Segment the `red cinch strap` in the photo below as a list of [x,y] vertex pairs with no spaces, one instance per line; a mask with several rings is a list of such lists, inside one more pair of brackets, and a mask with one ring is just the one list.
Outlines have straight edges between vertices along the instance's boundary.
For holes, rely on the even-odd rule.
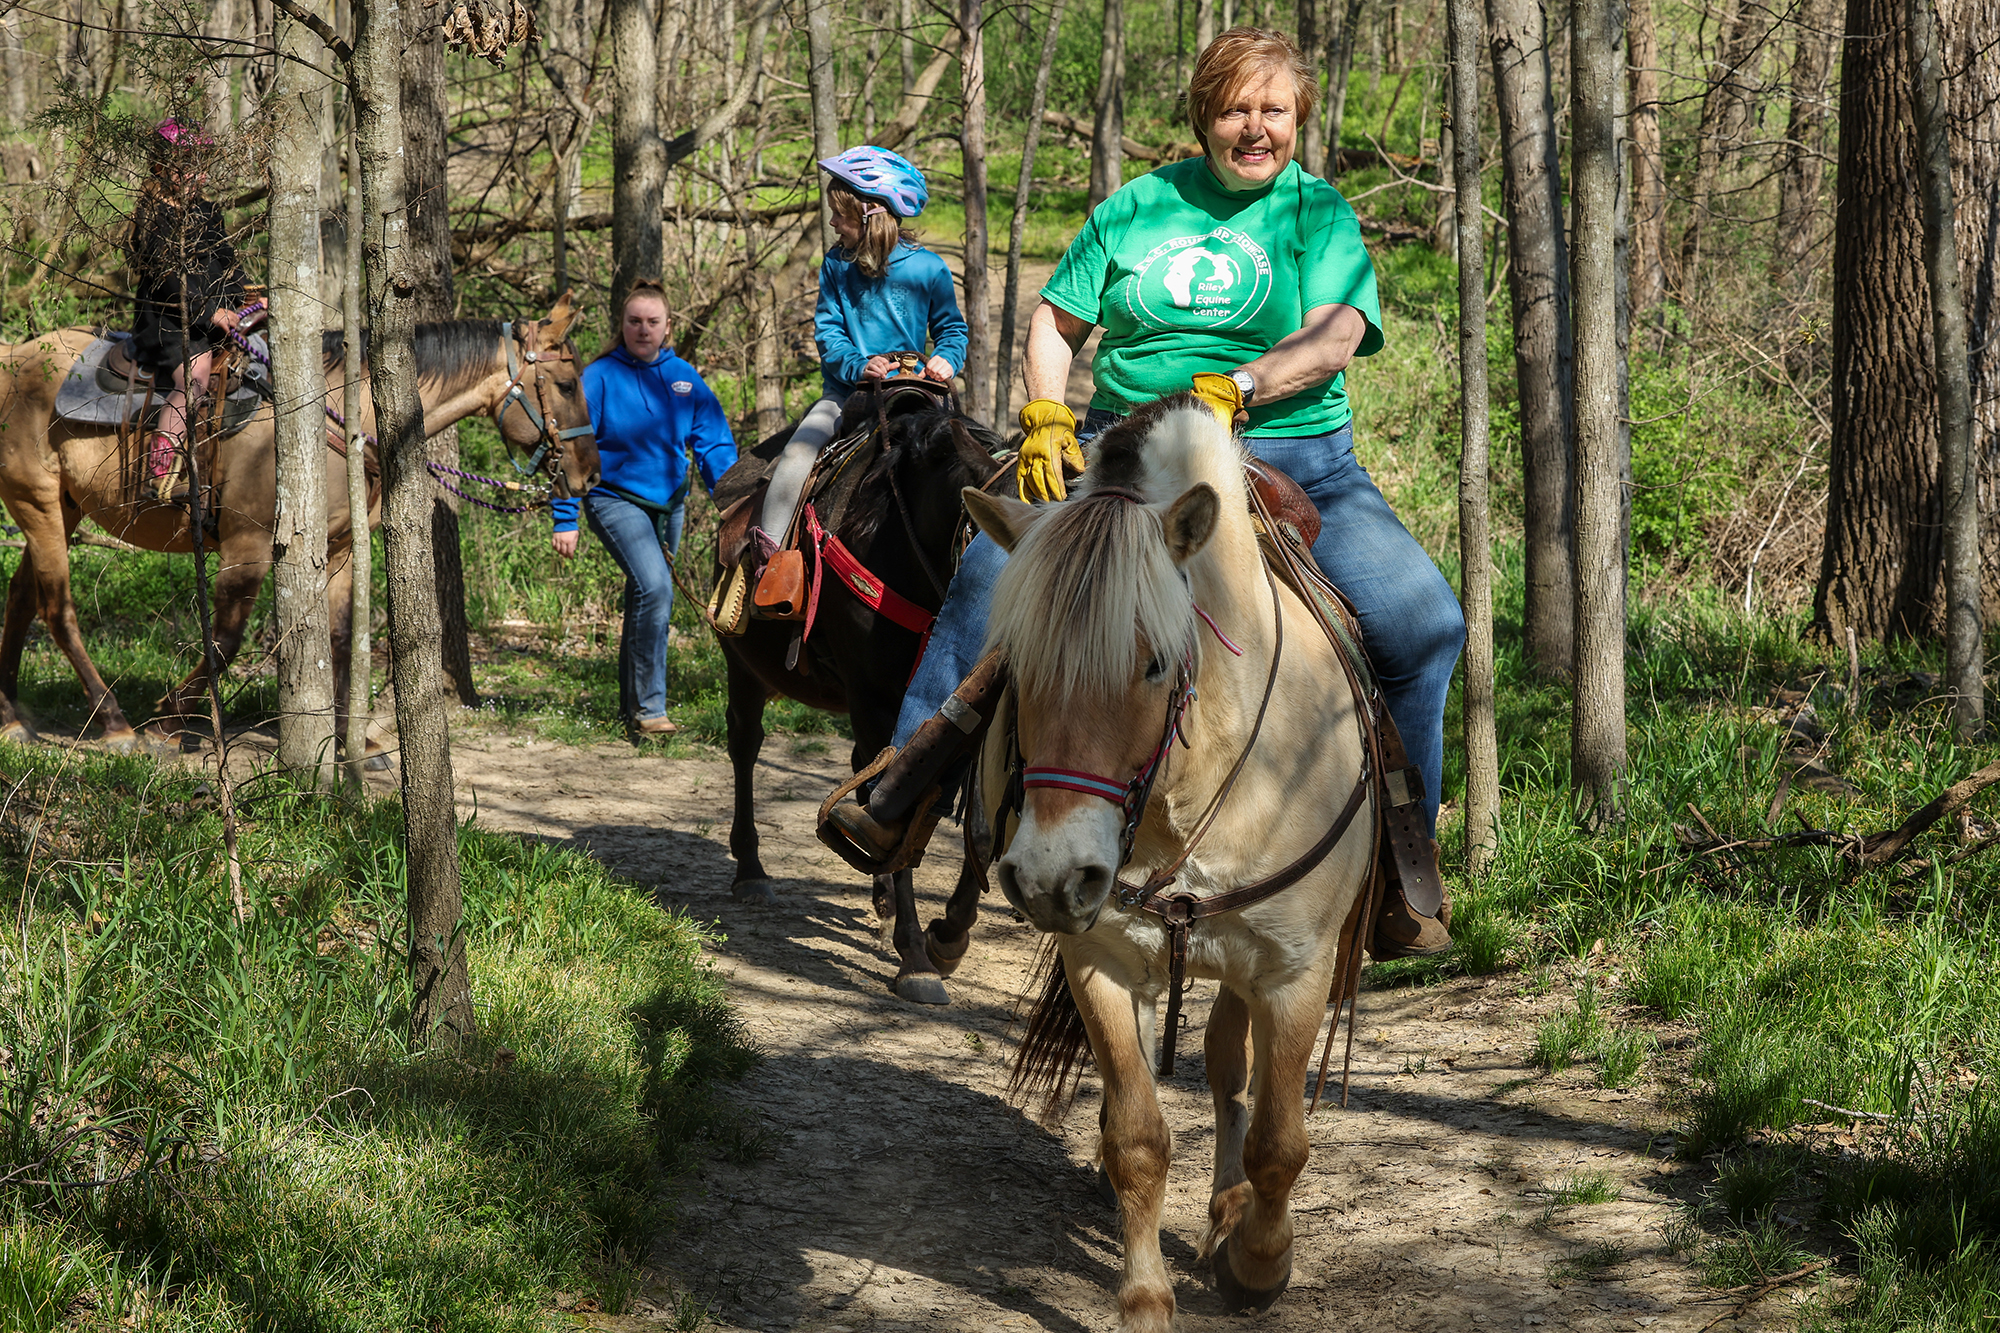
[[[872,609],[907,630],[928,637],[935,618],[932,614],[901,596],[865,567],[836,536],[824,530],[811,503],[806,506],[807,528],[820,559],[831,568],[840,583]],[[810,633],[812,613],[816,609],[821,566],[816,560],[805,635]]]

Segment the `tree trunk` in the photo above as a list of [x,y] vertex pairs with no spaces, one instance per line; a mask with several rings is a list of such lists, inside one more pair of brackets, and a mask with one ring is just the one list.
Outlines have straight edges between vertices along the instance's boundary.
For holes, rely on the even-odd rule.
[[431,504],[434,485],[428,473],[413,343],[424,264],[412,241],[405,190],[406,147],[398,80],[407,41],[397,4],[358,0],[354,75],[366,222],[364,266],[369,276],[371,394],[383,465],[386,561],[391,635],[397,672],[396,702],[407,859],[407,937],[412,1043],[456,1047],[476,1032],[463,937],[452,771],[431,550]]
[[[1310,116],[1300,128],[1297,152],[1297,159],[1305,173],[1318,175],[1325,170],[1324,124],[1319,116]],[[1298,27],[1296,36],[1298,48],[1310,58],[1319,47],[1319,0],[1297,0]],[[1335,5],[1341,0],[1328,0]]]
[[280,14],[275,37],[280,52],[273,103],[273,135],[269,163],[269,301],[276,444],[277,503],[273,553],[279,714],[278,763],[316,786],[331,785],[333,757],[334,682],[326,592],[328,574],[324,381],[320,374],[319,210],[320,138],[317,112],[321,80],[312,65],[323,54],[321,42],[302,25]]
[[362,316],[364,278],[363,237],[365,229],[357,140],[351,116],[347,132],[348,160],[345,239],[346,253],[342,298],[343,336],[343,419],[348,452],[346,463],[350,522],[350,557],[352,568],[349,609],[349,667],[346,727],[343,738],[349,782],[357,792],[365,790],[368,728],[373,706],[372,675],[372,594],[373,556],[365,462],[366,436],[361,426]]
[[1895,636],[1929,637],[1939,628],[1939,585],[1943,555],[1935,414],[1913,406],[1937,401],[1931,362],[1931,310],[1923,264],[1921,206],[1911,173],[1917,152],[1911,120],[1904,0],[1848,0],[1841,84],[1832,313],[1832,393],[1828,496],[1821,572],[1815,599],[1815,627],[1834,643],[1843,642],[1850,626],[1863,641]]
[[1742,141],[1747,105],[1760,86],[1755,66],[1766,9],[1752,0],[1733,0],[1727,31],[1706,92],[1697,137],[1695,174],[1690,196],[1687,224],[1681,240],[1678,275],[1683,291],[1691,290],[1698,278],[1701,244],[1718,183],[1722,161]]
[[[1435,211],[1431,233],[1431,247],[1441,255],[1456,262],[1458,235],[1456,197],[1457,193],[1453,107],[1447,106],[1442,114],[1439,129],[1438,183],[1441,190],[1435,196]],[[1449,84],[1452,73],[1446,71],[1447,97],[1456,102]],[[1447,7],[1454,1],[1446,0]]]
[[915,29],[914,0],[898,0],[898,10],[899,54],[902,96],[907,99],[915,88],[917,77],[914,38]]
[[862,108],[862,137],[864,141],[873,138],[877,124],[877,91],[881,58],[881,19],[876,6],[871,3],[863,6],[862,20],[868,31],[865,72],[859,100]]
[[[830,0],[807,0],[808,80],[815,161],[835,156],[841,151]],[[820,190],[821,245],[828,249],[836,243],[837,236],[832,227],[830,201],[826,191]]]
[[10,8],[0,19],[0,76],[5,79],[7,124],[10,128],[21,129],[28,119],[28,71],[21,31],[21,18],[18,11]]
[[1545,20],[1539,0],[1486,0],[1501,138],[1503,195],[1508,222],[1509,268],[1524,481],[1525,635],[1528,660],[1541,674],[1567,675],[1574,661],[1572,548],[1571,403],[1572,352],[1568,258],[1561,204],[1562,187]]
[[1952,129],[1957,245],[1961,262],[1971,356],[1969,370],[1973,411],[1971,449],[1980,480],[1984,565],[1995,577],[1984,581],[1989,587],[2000,581],[2000,276],[1994,265],[1995,236],[2000,233],[2000,62],[1993,59],[1994,26],[1987,0],[1940,0],[1946,70],[1952,71],[1947,93]]
[[1630,304],[1636,317],[1663,301],[1668,287],[1667,194],[1660,123],[1659,52],[1651,0],[1629,0],[1629,132],[1631,163],[1631,262],[1629,276]]
[[665,146],[659,137],[655,90],[657,74],[651,6],[643,0],[609,0],[614,54],[612,300],[617,301],[640,278],[658,279],[663,273],[663,207],[666,167]]
[[[1483,219],[1478,189],[1465,189],[1453,195],[1457,236],[1461,394],[1461,466],[1459,488],[1461,599],[1468,630],[1464,662],[1463,721],[1466,752],[1465,833],[1468,872],[1479,877],[1489,868],[1498,839],[1499,786],[1495,708],[1495,652],[1493,622]],[[1481,35],[1479,0],[1447,0],[1452,122],[1477,127],[1480,114],[1478,81]],[[1480,136],[1475,132],[1454,137],[1454,178],[1470,183],[1480,180]]]
[[[230,75],[232,61],[218,60],[208,63],[201,75],[204,87],[205,119],[211,132],[227,130],[233,122],[233,94]],[[235,37],[235,10],[238,0],[216,0],[204,27],[208,33],[226,39]]]
[[[446,67],[444,44],[436,24],[426,17],[413,21],[400,71],[410,233],[415,259],[411,267],[415,318],[421,322],[453,319],[455,306],[449,206]],[[457,496],[433,484],[431,517],[435,591],[442,628],[442,661],[445,683],[462,706],[475,707],[480,702],[472,674]],[[458,433],[454,426],[438,433],[427,445],[428,460],[448,469],[459,467]]]
[[1331,181],[1337,173],[1335,165],[1340,151],[1346,104],[1361,13],[1361,0],[1348,0],[1336,42],[1329,45],[1329,84],[1325,137],[1326,165],[1323,177]]
[[1807,264],[1817,233],[1826,117],[1825,110],[1826,84],[1835,37],[1830,30],[1837,16],[1831,0],[1808,0],[1802,13],[1791,67],[1786,141],[1778,153],[1779,203],[1772,259],[1772,277],[1782,279],[1794,290],[1802,289],[1811,276]]
[[1197,55],[1213,42],[1218,34],[1217,21],[1216,0],[1195,0],[1196,51]]
[[1123,185],[1123,87],[1125,72],[1125,44],[1123,0],[1103,0],[1103,44],[1096,97],[1088,208],[1092,210]]
[[1943,81],[1943,47],[1934,0],[1908,0],[1907,26],[1923,212],[1924,261],[1933,314],[1933,343],[1939,429],[1939,467],[1946,564],[1946,688],[1954,700],[1954,728],[1961,737],[1975,737],[1983,724],[1983,626],[1976,475],[1971,452],[1972,405],[1966,316],[1956,235],[1950,128]]
[[995,425],[1005,430],[1011,418],[1012,364],[1017,325],[1020,277],[1026,224],[1033,181],[1033,170],[1057,45],[1064,0],[1052,0],[1032,89],[1009,236],[1009,246],[1002,315],[997,350]]
[[1617,457],[1616,272],[1614,233],[1617,181],[1614,88],[1622,73],[1616,62],[1616,0],[1571,0],[1571,164],[1576,350],[1574,374],[1575,466],[1575,653],[1572,724],[1572,775],[1581,823],[1594,830],[1617,817],[1626,758],[1624,677],[1623,572],[1620,568],[1620,477]]
[[983,38],[983,0],[959,0],[961,78],[964,100],[962,135],[962,164],[964,223],[963,313],[968,325],[968,344],[963,372],[965,411],[977,420],[991,424],[993,396],[989,272],[989,232],[986,163],[986,126],[987,96]]

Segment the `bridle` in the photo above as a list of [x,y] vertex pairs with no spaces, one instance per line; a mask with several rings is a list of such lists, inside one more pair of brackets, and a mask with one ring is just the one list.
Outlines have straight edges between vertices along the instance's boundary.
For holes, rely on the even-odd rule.
[[[552,459],[552,475],[561,476],[566,454],[565,441],[593,433],[590,424],[556,430],[551,424],[554,414],[548,400],[550,377],[545,367],[552,362],[575,362],[575,352],[566,342],[551,351],[537,348],[541,327],[539,320],[517,325],[512,321],[503,324],[501,330],[508,357],[508,378],[502,389],[502,402],[493,419],[504,440],[504,421],[508,408],[518,406],[538,433],[535,449],[525,465],[508,456],[518,472],[531,476]],[[534,373],[534,392],[531,400],[521,380],[532,369]]]
[[[1252,727],[1232,767],[1196,821],[1178,856],[1137,885],[1122,879],[1115,881],[1114,900],[1121,910],[1147,912],[1159,917],[1168,930],[1170,983],[1158,1071],[1162,1077],[1173,1074],[1179,1018],[1185,987],[1188,931],[1196,920],[1247,907],[1304,879],[1336,847],[1364,806],[1370,787],[1375,746],[1367,723],[1367,703],[1342,654],[1363,726],[1363,763],[1346,804],[1319,841],[1277,872],[1224,893],[1207,896],[1168,891],[1220,813],[1259,738],[1273,693],[1284,649],[1284,615],[1277,582],[1267,562],[1261,562],[1271,596],[1274,630],[1270,668]],[[1196,699],[1191,649],[1182,659],[1179,679],[1170,695],[1161,739],[1133,777],[1124,782],[1079,770],[1021,766],[1017,735],[1009,735],[1010,789],[1006,797],[1018,817],[1027,789],[1038,787],[1058,788],[1098,797],[1120,805],[1125,817],[1120,836],[1120,870],[1130,861],[1139,826],[1160,773],[1177,737],[1188,748],[1181,726],[1188,706]],[[1101,487],[1080,498],[1081,503],[1101,498],[1144,504],[1144,497],[1124,487]],[[1242,652],[1196,604],[1193,609],[1226,648],[1240,656]],[[1270,522],[1260,503],[1257,512]]]

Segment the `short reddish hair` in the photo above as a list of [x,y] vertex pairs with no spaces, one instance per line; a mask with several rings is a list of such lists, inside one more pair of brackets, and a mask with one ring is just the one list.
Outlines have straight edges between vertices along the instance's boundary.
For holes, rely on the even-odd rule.
[[1301,124],[1315,112],[1321,96],[1317,69],[1288,36],[1277,30],[1240,26],[1225,31],[1198,55],[1186,96],[1187,111],[1195,137],[1206,153],[1208,126],[1250,79],[1277,66],[1289,70],[1295,86],[1296,114]]

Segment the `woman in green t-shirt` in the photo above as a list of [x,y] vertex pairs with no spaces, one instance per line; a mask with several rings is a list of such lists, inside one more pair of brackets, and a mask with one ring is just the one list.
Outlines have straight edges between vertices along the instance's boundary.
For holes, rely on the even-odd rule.
[[[1296,479],[1322,514],[1314,560],[1356,606],[1390,713],[1424,779],[1427,814],[1434,829],[1441,780],[1444,706],[1465,629],[1456,595],[1422,547],[1409,535],[1354,455],[1344,369],[1384,345],[1376,281],[1354,211],[1334,187],[1309,175],[1294,161],[1298,125],[1314,112],[1320,90],[1312,69],[1290,39],[1275,31],[1235,27],[1200,53],[1186,101],[1203,156],[1160,168],[1124,186],[1097,207],[1048,282],[1031,323],[1024,374],[1031,401],[1019,413],[1025,436],[1017,475],[1023,500],[1064,499],[1064,468],[1083,470],[1081,444],[1135,407],[1192,386],[1221,410],[1246,413],[1241,429],[1252,452]],[[945,701],[981,655],[988,598],[1005,553],[983,535],[968,546],[904,702],[895,741],[900,750]],[[1402,909],[1384,918],[1379,956],[1436,952],[1449,942],[1441,923]],[[1072,362],[1095,326],[1104,330],[1091,367],[1097,389],[1081,427],[1061,398]],[[875,838],[904,815],[870,806]]]

